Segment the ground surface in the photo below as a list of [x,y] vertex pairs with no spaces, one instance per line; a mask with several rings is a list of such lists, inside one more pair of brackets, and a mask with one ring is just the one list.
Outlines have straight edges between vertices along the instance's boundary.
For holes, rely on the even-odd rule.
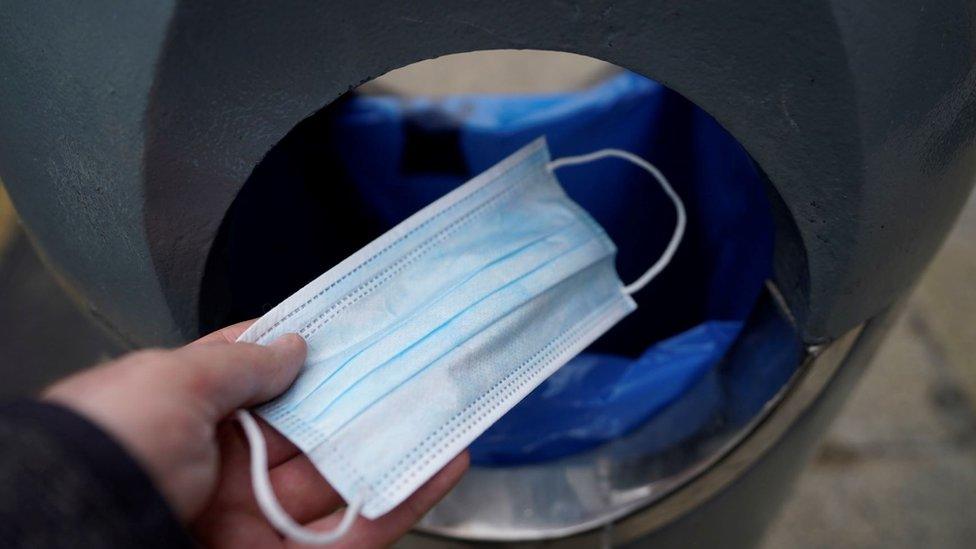
[[[820,451],[798,482],[794,495],[770,529],[765,547],[972,547],[976,533],[976,353],[976,199],[971,199],[959,224],[917,288],[904,315],[824,441]],[[79,311],[43,265],[16,224],[13,210],[0,193],[0,372],[0,398],[28,394],[54,378],[116,352],[118,348]],[[580,63],[568,58],[548,59],[544,71],[526,65],[526,58],[501,56],[493,59],[444,61],[454,80],[406,70],[373,88],[420,92],[493,91],[552,91],[596,79],[608,69],[597,62]]]
[[976,530],[976,354],[976,198],[974,194],[956,228],[914,292],[906,310],[825,439],[818,454],[800,478],[792,498],[767,534],[767,548],[840,546],[889,548],[928,547],[959,548],[975,546]]

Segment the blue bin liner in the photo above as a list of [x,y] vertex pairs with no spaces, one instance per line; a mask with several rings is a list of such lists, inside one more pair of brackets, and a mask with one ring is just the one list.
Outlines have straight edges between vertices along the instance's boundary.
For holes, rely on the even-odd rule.
[[[657,418],[667,418],[667,426],[656,431],[662,449],[694,434],[723,404],[723,391],[716,387],[715,369],[741,329],[771,269],[773,226],[762,181],[748,155],[712,118],[674,92],[646,78],[625,72],[589,89],[565,93],[525,95],[469,95],[421,98],[353,95],[339,104],[331,118],[329,138],[343,164],[343,176],[372,214],[391,227],[540,135],[546,135],[553,157],[581,154],[608,147],[626,149],[647,158],[662,170],[685,201],[690,220],[686,236],[671,265],[650,286],[635,296],[640,308],[530,394],[471,446],[472,461],[481,465],[509,465],[552,459],[578,452],[627,433]],[[657,258],[670,237],[675,221],[672,203],[644,173],[623,162],[607,161],[560,170],[558,176],[567,192],[601,223],[618,247],[617,269],[625,283],[635,279]],[[666,411],[682,398],[696,399],[695,414],[683,414],[684,421],[675,421]]]
[[[683,333],[653,345],[638,359],[595,353],[581,354],[557,372],[481,436],[471,448],[472,456],[478,463],[515,464],[552,459],[583,450],[625,434],[675,403],[679,398],[696,397],[695,415],[683,415],[682,420],[653,442],[654,448],[644,447],[649,452],[668,447],[692,435],[717,412],[722,399],[719,387],[709,375],[739,333],[741,323],[733,321],[708,321]],[[699,386],[703,389],[692,395]]]

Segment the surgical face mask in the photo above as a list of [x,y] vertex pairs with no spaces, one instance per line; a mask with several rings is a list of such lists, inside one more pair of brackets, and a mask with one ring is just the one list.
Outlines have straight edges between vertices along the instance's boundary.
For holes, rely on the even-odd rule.
[[[299,377],[283,395],[257,409],[257,413],[298,447],[348,503],[345,518],[334,532],[313,532],[299,526],[281,509],[269,485],[264,440],[248,412],[238,414],[250,443],[255,497],[271,523],[287,536],[304,543],[332,542],[346,531],[357,514],[376,519],[398,505],[551,374],[637,307],[629,295],[639,290],[667,265],[682,237],[686,217],[680,200],[657,169],[625,151],[609,150],[551,161],[544,139],[539,139],[410,217],[272,309],[245,332],[238,341],[266,344],[285,333],[298,332],[308,343],[308,356]],[[614,268],[615,246],[599,225],[565,194],[553,174],[554,169],[610,157],[631,161],[652,174],[677,208],[677,229],[662,256],[637,282],[625,287]]]

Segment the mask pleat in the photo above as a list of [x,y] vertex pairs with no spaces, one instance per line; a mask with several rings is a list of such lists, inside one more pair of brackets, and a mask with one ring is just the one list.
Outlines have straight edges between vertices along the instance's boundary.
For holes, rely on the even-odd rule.
[[308,365],[317,365],[297,381],[289,395],[293,402],[301,401],[333,375],[343,360],[397,323],[422,311],[437,297],[456,287],[472,274],[538,240],[543,239],[555,229],[580,224],[580,220],[556,200],[561,191],[558,187],[523,185],[506,187],[514,191],[494,201],[489,209],[479,210],[478,231],[462,231],[440,241],[427,239],[419,248],[405,252],[403,257],[418,256],[417,250],[425,250],[420,260],[415,260],[380,278],[372,277],[352,289],[348,294],[335,296],[333,303],[325,307],[326,312],[300,331],[309,343]]
[[586,266],[600,260],[603,256],[593,255],[600,245],[593,238],[574,246],[542,264],[537,265],[511,279],[507,279],[509,272],[478,278],[479,283],[491,283],[495,288],[484,294],[484,288],[472,288],[465,300],[474,299],[473,303],[459,310],[452,306],[432,307],[429,315],[405,326],[400,332],[394,334],[371,356],[363,356],[361,365],[367,367],[354,373],[359,377],[346,387],[339,387],[339,398],[312,417],[327,434],[363,409],[371,405],[399,385],[487,327]]
[[352,371],[350,364],[366,355],[367,361],[371,352],[375,357],[377,348],[388,348],[392,344],[387,339],[393,334],[419,321],[429,320],[435,313],[447,318],[458,315],[456,311],[469,307],[478,300],[483,299],[505,284],[542,265],[584,240],[593,236],[578,222],[573,222],[555,232],[538,237],[478,267],[463,279],[433,296],[430,300],[419,303],[406,315],[345,351],[315,362],[314,366],[328,373],[318,384],[304,393],[297,389],[293,407],[298,406],[310,398],[314,398],[317,407],[329,404],[353,382],[367,373]]

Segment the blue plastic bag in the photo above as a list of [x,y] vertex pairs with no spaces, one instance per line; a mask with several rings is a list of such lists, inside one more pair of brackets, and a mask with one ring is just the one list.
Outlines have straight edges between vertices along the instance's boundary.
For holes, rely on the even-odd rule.
[[[684,241],[670,266],[650,286],[635,296],[640,309],[542,384],[471,446],[472,461],[484,465],[518,464],[556,458],[578,452],[627,433],[661,416],[680,398],[696,398],[695,412],[658,430],[662,449],[694,434],[723,404],[723,391],[715,383],[715,369],[734,340],[770,272],[773,228],[763,185],[748,155],[713,119],[669,89],[634,74],[622,73],[592,88],[570,93],[530,95],[470,95],[441,98],[401,98],[386,96],[352,96],[340,106],[331,123],[331,141],[338,146],[344,175],[373,214],[391,227],[538,136],[547,136],[554,158],[611,147],[632,151],[652,161],[667,175],[688,208],[689,225]],[[622,162],[605,161],[560,171],[559,178],[567,192],[601,223],[618,247],[617,269],[624,281],[635,279],[660,254],[674,227],[673,207],[646,175]]]

